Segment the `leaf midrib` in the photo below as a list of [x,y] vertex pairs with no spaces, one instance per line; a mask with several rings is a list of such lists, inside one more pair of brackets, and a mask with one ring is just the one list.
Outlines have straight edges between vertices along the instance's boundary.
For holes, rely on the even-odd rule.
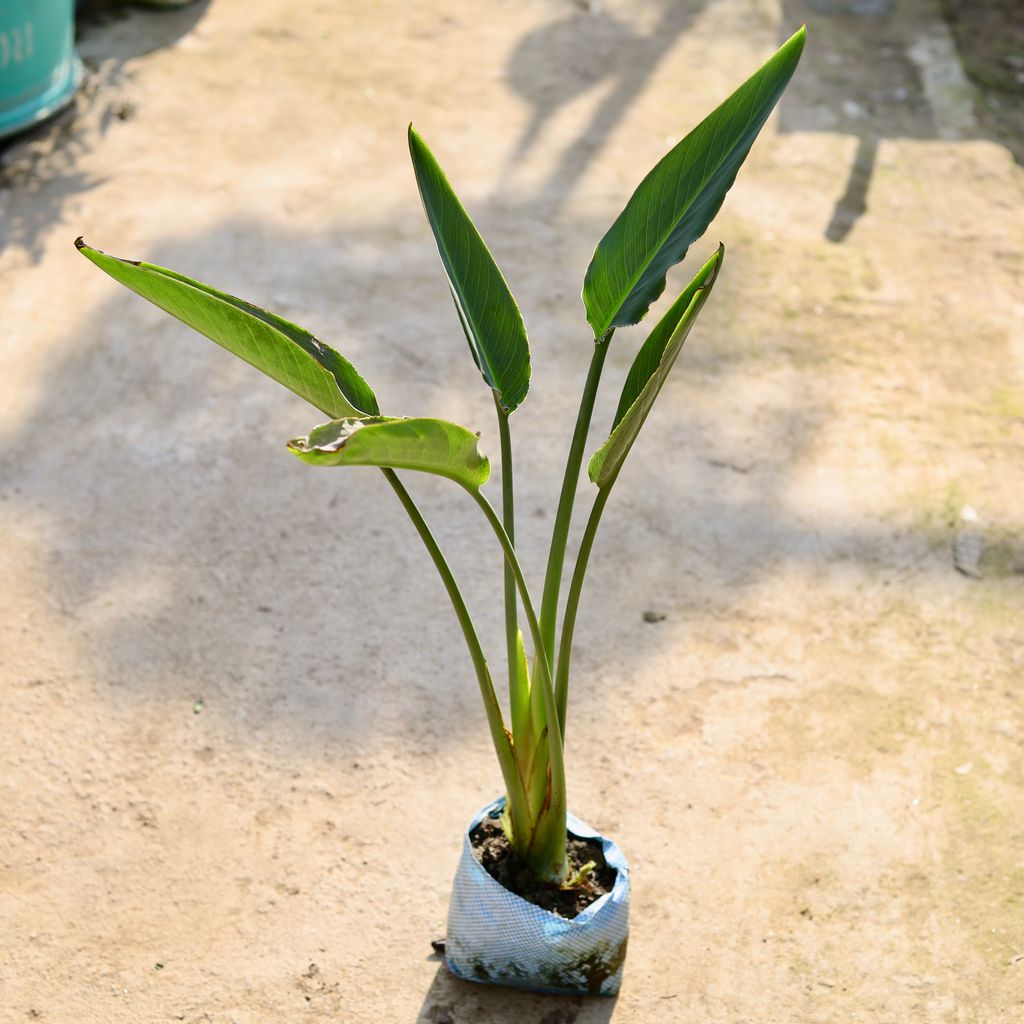
[[[632,294],[634,289],[666,244],[675,228],[685,217],[705,188],[708,182],[725,162],[724,156],[716,165],[713,173],[704,173],[701,179],[700,187],[694,192],[693,196],[677,218],[672,222],[668,230],[659,240],[653,255],[641,267],[639,271],[630,281],[622,299],[608,318],[608,322],[603,325],[603,329],[599,333],[602,338],[611,328],[611,322],[621,310]],[[751,101],[751,107],[760,97],[760,90],[764,83],[762,79],[758,84],[758,93]],[[744,128],[744,136],[749,128],[750,120],[748,119]],[[714,116],[723,105],[719,106],[709,117]],[[735,146],[727,152],[734,152]],[[695,131],[700,129],[699,124]]]
[[[468,338],[478,359],[487,372],[487,384],[500,393],[502,389],[496,381],[495,369],[481,340],[480,326],[469,312],[464,292],[452,270],[454,262],[448,243],[444,240],[444,233],[435,233],[435,239],[443,257],[442,261],[457,306],[464,332],[470,334],[467,325],[472,326],[472,337]],[[463,214],[471,232],[475,232],[481,246],[494,259],[482,237],[473,227],[468,213],[452,188],[451,197]],[[488,282],[484,292],[485,303],[491,287]],[[443,170],[435,163],[438,173],[443,177]],[[438,212],[432,200],[430,205]],[[444,209],[440,213],[444,218]]]
[[[214,287],[187,277],[171,269],[144,261],[130,260],[95,249],[80,239],[75,243],[79,249],[94,252],[115,264],[135,269],[160,281],[172,282],[183,290],[179,299],[161,300],[172,306],[185,297],[199,296],[219,302],[245,317],[255,320],[304,354],[330,382],[337,394],[348,407],[357,412],[369,415],[379,414],[379,408],[372,391],[352,364],[305,329],[251,303]],[[358,380],[366,394],[359,394],[359,388],[352,392],[331,368],[321,361],[333,354]],[[192,298],[190,315],[200,322],[210,319],[201,302]],[[180,319],[173,311],[150,296],[142,295],[149,301]],[[264,372],[260,366],[245,356],[238,354],[240,358]],[[293,350],[285,348],[298,371]],[[362,404],[368,397],[371,408],[363,409]],[[252,327],[246,325],[252,338]]]
[[357,406],[353,397],[348,394],[333,372],[321,362],[318,356],[325,355],[323,342],[310,332],[242,299],[204,284],[190,280],[169,269],[143,262],[134,265],[159,277],[172,280],[190,290],[222,301],[239,312],[252,317],[297,347],[310,357],[334,382],[342,396],[358,411],[373,415],[373,409],[362,410]]

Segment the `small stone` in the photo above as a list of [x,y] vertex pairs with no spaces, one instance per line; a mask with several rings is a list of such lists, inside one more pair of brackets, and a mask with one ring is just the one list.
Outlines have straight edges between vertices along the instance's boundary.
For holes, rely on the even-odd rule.
[[645,610],[642,616],[644,622],[652,624],[664,621],[666,618],[666,614],[653,610]]
[[980,579],[982,575],[980,565],[981,559],[986,547],[986,542],[983,534],[975,530],[960,530],[955,534],[953,542],[953,560],[955,568],[961,573],[971,578]]

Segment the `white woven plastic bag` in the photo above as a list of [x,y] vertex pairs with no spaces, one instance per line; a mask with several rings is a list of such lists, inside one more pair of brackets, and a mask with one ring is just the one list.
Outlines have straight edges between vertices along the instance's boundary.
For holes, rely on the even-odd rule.
[[453,886],[446,936],[446,962],[452,973],[469,980],[558,993],[615,995],[620,987],[627,942],[630,885],[627,861],[616,845],[570,814],[567,818],[568,832],[580,838],[598,839],[608,865],[618,872],[612,891],[600,897],[572,920],[563,918],[517,896],[491,877],[473,855],[469,833],[487,816],[499,816],[504,803],[504,797],[485,807],[472,821],[465,835],[462,853]]

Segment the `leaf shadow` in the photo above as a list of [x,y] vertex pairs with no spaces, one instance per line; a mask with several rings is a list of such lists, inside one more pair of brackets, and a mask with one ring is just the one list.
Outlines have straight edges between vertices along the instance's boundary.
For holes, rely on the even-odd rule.
[[609,143],[615,131],[681,37],[707,4],[707,0],[662,0],[649,6],[657,12],[651,28],[641,31],[597,5],[580,7],[523,35],[510,56],[504,72],[508,86],[531,107],[530,117],[507,161],[499,183],[499,191],[508,186],[513,170],[524,160],[558,110],[587,92],[603,88],[607,91],[583,128],[566,144],[546,180],[538,186],[536,195],[545,199],[551,212],[557,211],[575,191],[592,163]]

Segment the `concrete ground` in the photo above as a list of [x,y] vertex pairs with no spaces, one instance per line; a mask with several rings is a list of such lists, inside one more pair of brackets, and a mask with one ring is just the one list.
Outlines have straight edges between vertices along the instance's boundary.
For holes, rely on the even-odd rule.
[[[217,0],[177,12],[119,11],[85,25],[80,48],[92,68],[74,115],[5,149],[0,206],[0,1018],[76,1024],[261,1024],[284,1021],[580,1024],[1024,1021],[1024,178],[989,96],[974,87],[934,0],[646,0],[442,0],[438,3]],[[403,136],[411,118],[437,151],[519,295],[534,346],[534,391],[516,418],[521,551],[538,588],[558,480],[590,346],[578,290],[592,248],[648,167],[805,18],[811,27],[805,63],[715,224],[669,287],[724,239],[729,253],[718,287],[628,465],[604,521],[582,609],[570,720],[569,787],[575,813],[616,837],[633,863],[634,920],[623,994],[615,1001],[533,996],[456,982],[433,955],[465,822],[501,788],[469,662],[430,562],[379,474],[315,471],[286,454],[283,443],[323,417],[105,278],[72,249],[76,234],[111,252],[163,263],[263,304],[314,330],[358,365],[391,413],[441,415],[482,430],[485,450],[498,449],[489,398],[467,354],[416,194]],[[501,648],[500,563],[474,507],[444,480],[410,480],[457,567],[497,667]],[[615,337],[592,441],[599,443],[642,330]]]

